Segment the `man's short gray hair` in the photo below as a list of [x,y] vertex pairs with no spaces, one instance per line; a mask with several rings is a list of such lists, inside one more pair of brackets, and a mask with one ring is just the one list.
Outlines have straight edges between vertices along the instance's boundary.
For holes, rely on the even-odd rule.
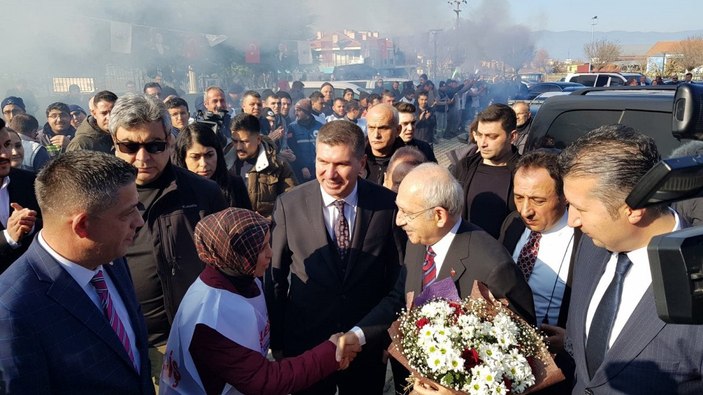
[[203,101],[206,102],[207,102],[209,92],[215,90],[219,91],[224,97],[225,95],[224,90],[221,88],[217,86],[210,86],[206,88],[203,94]]
[[164,128],[164,132],[167,137],[171,129],[171,120],[165,105],[162,101],[152,96],[146,95],[127,94],[119,98],[116,102],[110,115],[109,126],[110,134],[114,137],[119,128],[131,129],[137,126],[157,121],[161,122]]
[[[419,165],[412,170],[405,178],[414,173],[427,173],[431,176],[421,178],[421,187],[420,196],[425,203],[427,207],[441,207],[445,209],[451,217],[458,218],[462,213],[464,202],[463,190],[460,184],[446,168],[438,164],[431,162],[427,162]],[[428,211],[428,215],[432,215],[431,211]]]

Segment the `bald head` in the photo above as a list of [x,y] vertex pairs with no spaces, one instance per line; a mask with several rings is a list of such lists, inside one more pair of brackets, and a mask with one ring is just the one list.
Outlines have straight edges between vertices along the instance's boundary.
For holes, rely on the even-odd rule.
[[409,172],[401,182],[398,190],[398,194],[409,194],[417,196],[424,204],[425,207],[442,207],[453,217],[458,219],[463,208],[463,194],[461,186],[451,173],[444,167],[438,164],[431,162],[427,162],[417,166]]
[[460,220],[463,203],[462,188],[450,173],[442,166],[432,163],[425,163],[416,167],[408,173],[401,183],[396,198],[398,213],[396,217],[396,224],[406,232],[409,241],[414,244],[433,245],[444,237],[454,226]]
[[388,157],[393,154],[393,150],[395,139],[399,136],[401,128],[398,119],[398,111],[392,106],[385,104],[380,104],[368,110],[366,118],[367,122],[367,132],[369,144],[373,155],[377,157]]
[[391,125],[397,127],[399,124],[399,115],[397,110],[391,105],[383,103],[384,104],[379,104],[371,108],[367,111],[367,120],[373,118],[379,118],[388,119],[389,117],[392,122]]
[[517,102],[512,105],[512,108],[516,114],[516,125],[518,128],[523,126],[530,119],[531,115],[528,103],[521,102]]

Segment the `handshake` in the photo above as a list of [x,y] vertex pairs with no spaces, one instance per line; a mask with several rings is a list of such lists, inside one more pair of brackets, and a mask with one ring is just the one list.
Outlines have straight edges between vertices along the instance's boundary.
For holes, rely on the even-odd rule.
[[[336,345],[336,359],[339,364],[339,370],[343,370],[349,367],[350,364],[361,350],[362,348],[358,336],[351,331],[344,333],[340,332],[332,335],[329,339],[329,341]],[[272,350],[273,357],[277,362],[284,358],[282,350]]]
[[359,339],[356,334],[351,331],[344,333],[338,333],[331,336],[329,340],[337,345],[336,353],[336,360],[340,363],[339,369],[343,370],[349,367],[350,364],[361,350],[362,348]]

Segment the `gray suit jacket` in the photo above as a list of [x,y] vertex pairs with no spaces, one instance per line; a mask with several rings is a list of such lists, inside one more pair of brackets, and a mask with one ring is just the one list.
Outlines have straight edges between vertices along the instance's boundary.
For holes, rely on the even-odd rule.
[[703,326],[666,324],[658,318],[651,286],[644,295],[612,347],[607,352],[603,363],[592,379],[589,378],[585,352],[586,337],[585,332],[586,315],[593,293],[610,257],[610,252],[595,246],[590,238],[584,235],[581,242],[574,269],[573,295],[583,295],[571,299],[569,318],[567,324],[568,343],[573,347],[573,355],[576,365],[576,383],[572,394],[703,394]]

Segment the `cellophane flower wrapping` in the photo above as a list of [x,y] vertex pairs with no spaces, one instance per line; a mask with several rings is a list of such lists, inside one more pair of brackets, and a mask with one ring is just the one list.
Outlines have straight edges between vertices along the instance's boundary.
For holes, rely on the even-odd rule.
[[[464,300],[459,300],[453,281],[449,278],[436,283],[414,300],[415,304],[404,310],[389,331],[393,341],[388,351],[414,374],[462,394],[527,394],[565,379],[549,353],[543,336],[532,326],[508,309],[507,305],[493,298],[486,286],[475,282],[472,296]],[[449,282],[453,290],[448,291]]]

